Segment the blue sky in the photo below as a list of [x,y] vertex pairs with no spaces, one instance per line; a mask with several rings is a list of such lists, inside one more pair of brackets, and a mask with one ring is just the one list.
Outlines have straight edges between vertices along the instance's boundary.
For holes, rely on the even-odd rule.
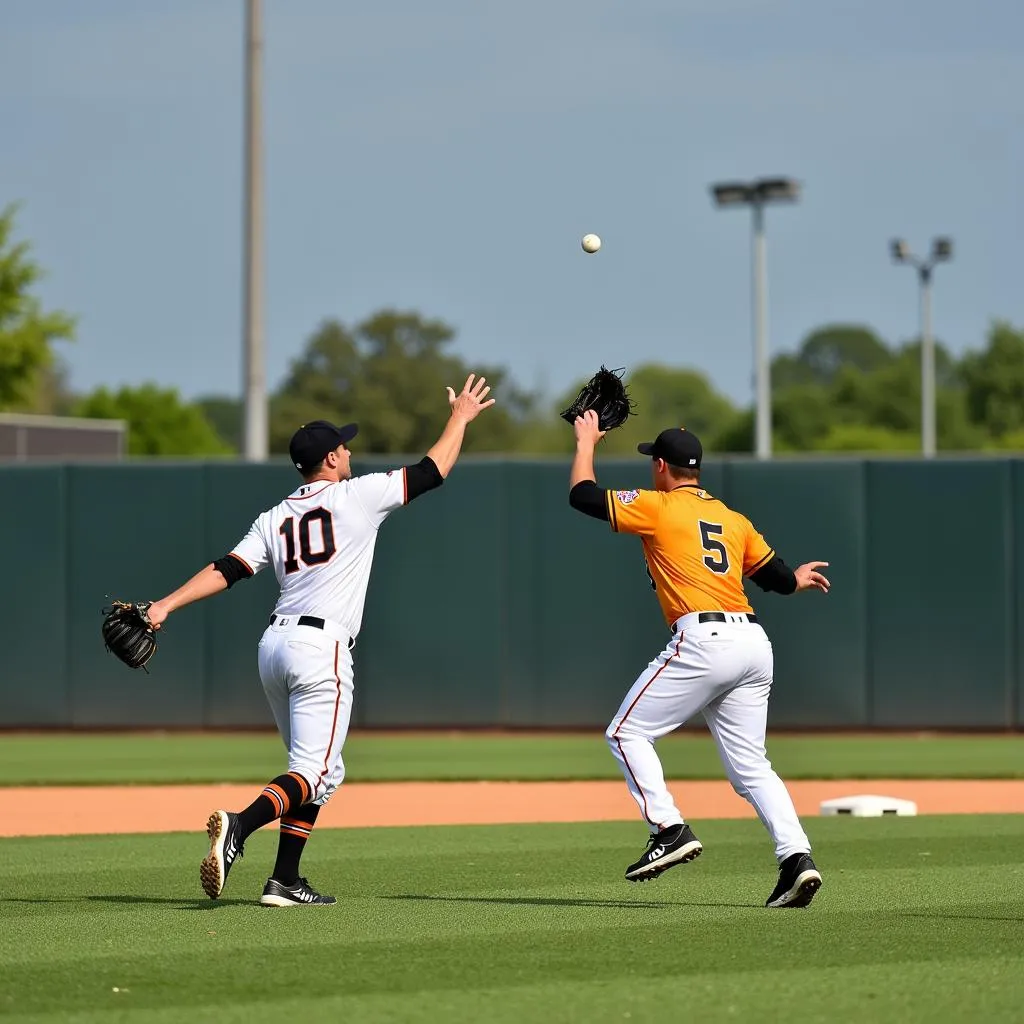
[[[467,360],[505,364],[523,385],[555,391],[598,367],[653,360],[702,368],[733,400],[751,400],[749,213],[714,209],[707,186],[715,180],[781,174],[802,180],[803,200],[768,212],[769,300],[772,350],[793,349],[808,330],[826,321],[864,321],[888,339],[906,339],[918,330],[914,273],[889,262],[888,239],[901,234],[920,252],[939,233],[955,238],[955,261],[936,272],[935,331],[956,351],[979,345],[993,316],[1024,324],[1021,178],[1024,171],[1024,8],[1010,0],[527,0],[501,5],[480,0],[379,0],[362,6],[322,0],[265,0],[266,321],[268,377],[273,386],[323,317],[354,321],[384,306],[419,310],[457,327],[457,349]],[[241,393],[242,0],[5,0],[0,45],[0,203],[22,202],[18,226],[49,273],[40,294],[80,317],[78,341],[64,348],[76,388],[157,380],[186,394]],[[603,236],[603,250],[584,255],[578,241],[589,230]]]

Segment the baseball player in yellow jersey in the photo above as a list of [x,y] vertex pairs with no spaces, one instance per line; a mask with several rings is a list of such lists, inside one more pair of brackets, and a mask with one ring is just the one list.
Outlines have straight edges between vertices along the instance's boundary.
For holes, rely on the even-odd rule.
[[763,590],[786,594],[815,589],[827,593],[830,583],[818,570],[828,563],[812,562],[790,569],[744,516],[728,508],[699,485],[702,447],[697,437],[683,428],[669,428],[637,449],[652,460],[653,490],[603,490],[596,485],[593,452],[602,435],[595,412],[588,411],[574,423],[577,442],[570,483],[570,504],[580,512],[609,522],[613,531],[640,536],[649,575],[672,636],[665,649],[635,681],[606,731],[606,738],[651,833],[648,849],[625,873],[630,881],[650,880],[674,865],[694,860],[704,849],[672,801],[653,743],[702,712],[734,790],[751,803],[774,842],[779,868],[778,883],[766,902],[767,907],[807,907],[823,880],[810,856],[810,846],[785,785],[766,758],[765,745],[768,701],[773,677],[773,648],[746,598],[742,579],[749,578]]

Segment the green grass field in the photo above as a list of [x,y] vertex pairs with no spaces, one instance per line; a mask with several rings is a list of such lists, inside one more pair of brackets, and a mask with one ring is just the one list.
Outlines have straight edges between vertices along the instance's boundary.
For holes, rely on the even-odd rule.
[[[264,783],[284,762],[284,750],[276,734],[181,735],[156,733],[107,735],[75,734],[7,735],[0,738],[0,785],[211,782]],[[622,778],[599,730],[591,734],[537,735],[452,733],[396,735],[353,734],[345,746],[349,781],[487,779],[617,779]],[[909,736],[769,735],[768,752],[779,771],[786,779],[875,778],[1024,778],[1024,736]],[[679,779],[719,779],[723,775],[713,743],[705,733],[669,736],[657,744],[669,778]]]
[[807,911],[768,911],[761,906],[775,879],[770,847],[757,821],[701,823],[704,857],[644,886],[630,886],[620,876],[642,846],[643,829],[634,824],[339,830],[314,835],[304,866],[314,884],[339,896],[338,907],[279,911],[254,906],[273,857],[274,834],[252,836],[220,903],[203,898],[195,875],[206,844],[198,835],[4,840],[0,925],[0,1015],[38,1022],[274,1022],[293,1017],[303,1021],[412,1022],[596,1022],[674,1018],[699,1021],[830,1022],[1021,1021],[1024,1010],[1024,817],[813,819],[808,824],[826,884]]

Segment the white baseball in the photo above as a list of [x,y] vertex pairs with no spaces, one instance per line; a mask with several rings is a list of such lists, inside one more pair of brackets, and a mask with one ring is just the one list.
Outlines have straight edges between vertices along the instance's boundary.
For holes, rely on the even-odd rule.
[[583,236],[581,243],[583,250],[588,253],[596,253],[600,248],[602,243],[599,236],[592,233],[588,233]]

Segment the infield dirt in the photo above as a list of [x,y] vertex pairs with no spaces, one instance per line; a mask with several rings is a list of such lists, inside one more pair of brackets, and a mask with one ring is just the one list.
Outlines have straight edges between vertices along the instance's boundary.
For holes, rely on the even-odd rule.
[[[318,828],[639,820],[638,811],[624,784],[618,781],[584,782],[455,782],[355,783],[343,785],[320,813]],[[40,787],[0,789],[0,836],[152,833],[202,830],[211,809],[241,809],[258,796],[261,787],[249,785],[165,785],[155,786]],[[1024,780],[860,780],[856,781],[795,781],[787,784],[801,816],[818,816],[822,800],[872,793],[916,802],[919,814],[1024,813]],[[724,782],[693,781],[669,783],[677,803],[688,820],[754,817],[753,810]]]

